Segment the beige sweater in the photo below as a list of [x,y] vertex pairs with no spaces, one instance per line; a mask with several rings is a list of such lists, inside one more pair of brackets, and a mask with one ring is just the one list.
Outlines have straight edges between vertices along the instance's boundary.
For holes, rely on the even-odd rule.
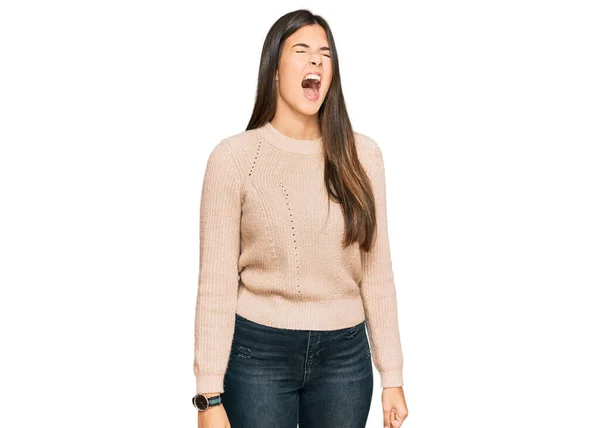
[[328,217],[327,194],[324,183],[323,140],[296,140],[285,135],[268,123],[260,128],[243,132],[220,141],[211,151],[207,162],[202,188],[200,215],[200,262],[195,320],[194,372],[197,382],[197,393],[224,392],[224,379],[232,344],[236,313],[255,322],[274,327],[293,329],[328,330],[351,327],[365,320],[374,363],[380,375],[382,387],[403,385],[403,359],[399,331],[396,294],[388,237],[384,165],[381,150],[374,140],[360,133],[355,133],[358,156],[374,186],[379,233],[370,252],[362,252],[356,243],[344,249],[342,243],[344,224],[340,206],[332,201]]

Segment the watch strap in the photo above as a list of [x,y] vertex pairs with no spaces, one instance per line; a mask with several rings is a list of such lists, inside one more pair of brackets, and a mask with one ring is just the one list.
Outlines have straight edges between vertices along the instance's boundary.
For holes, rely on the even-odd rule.
[[221,396],[220,394],[215,396],[210,397],[206,397],[208,398],[208,406],[211,407],[221,404]]
[[220,393],[216,395],[209,397],[206,395],[201,393],[197,393],[192,400],[195,408],[200,411],[205,411],[212,407],[219,405],[222,403],[221,397]]

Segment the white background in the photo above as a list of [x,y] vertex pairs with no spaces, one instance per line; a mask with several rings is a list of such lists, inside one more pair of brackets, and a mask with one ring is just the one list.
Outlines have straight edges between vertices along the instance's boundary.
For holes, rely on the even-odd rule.
[[[282,14],[305,6],[329,21],[339,52],[343,88],[354,129],[374,138],[383,150],[388,183],[388,214],[405,363],[405,391],[410,415],[402,428],[600,427],[599,300],[593,295],[600,287],[600,15],[595,1],[540,1],[284,2],[108,1],[4,1],[0,7],[0,253],[1,427],[195,427],[193,357],[193,328],[198,262],[199,199],[208,152],[223,138],[245,130],[253,106],[261,47],[268,29]],[[383,427],[378,372],[368,427]]]

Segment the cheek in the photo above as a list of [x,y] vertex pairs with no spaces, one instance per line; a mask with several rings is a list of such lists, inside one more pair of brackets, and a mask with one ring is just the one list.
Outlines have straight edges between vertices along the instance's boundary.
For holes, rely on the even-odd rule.
[[289,102],[293,101],[293,99],[298,97],[298,91],[295,84],[293,79],[286,78],[282,83],[280,80],[279,91],[281,96]]
[[321,89],[323,91],[328,92],[331,85],[331,80],[327,81],[329,82],[323,83],[322,82]]
[[298,74],[293,71],[291,71],[286,74],[280,76],[280,86],[279,84],[280,91],[283,95],[292,96],[298,96],[301,90],[301,84],[299,79]]

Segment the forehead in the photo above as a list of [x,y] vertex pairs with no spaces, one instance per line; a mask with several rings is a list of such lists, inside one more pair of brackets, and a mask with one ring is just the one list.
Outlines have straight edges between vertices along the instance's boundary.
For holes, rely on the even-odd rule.
[[284,45],[288,48],[292,47],[297,43],[304,43],[308,45],[312,48],[329,47],[328,42],[327,35],[324,29],[319,25],[316,24],[312,25],[306,25],[297,30],[288,37]]

